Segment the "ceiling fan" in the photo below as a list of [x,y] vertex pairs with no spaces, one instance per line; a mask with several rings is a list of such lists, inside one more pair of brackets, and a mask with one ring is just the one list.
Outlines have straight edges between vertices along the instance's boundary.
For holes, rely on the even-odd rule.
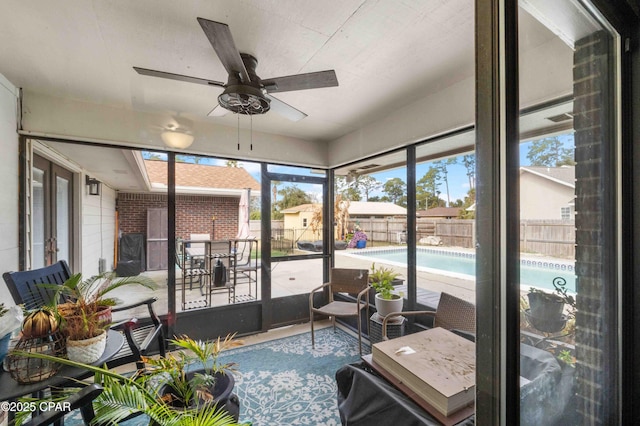
[[219,95],[218,100],[219,106],[231,112],[250,115],[264,114],[271,109],[293,121],[298,121],[307,116],[305,113],[272,96],[271,93],[283,92],[328,87],[338,86],[335,70],[330,70],[272,78],[262,79],[256,74],[257,59],[251,55],[238,52],[228,25],[202,18],[197,19],[223,65],[228,73],[227,83],[223,82],[154,70],[137,67],[133,67],[135,71],[142,75],[158,77],[224,88],[223,93]]

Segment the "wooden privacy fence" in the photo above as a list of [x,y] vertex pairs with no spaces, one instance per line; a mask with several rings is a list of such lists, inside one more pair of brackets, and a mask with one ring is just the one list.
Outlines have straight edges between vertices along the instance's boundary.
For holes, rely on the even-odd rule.
[[521,252],[525,252],[540,253],[548,256],[575,259],[575,225],[574,221],[548,220],[526,220],[520,222],[520,248]]
[[[545,220],[525,220],[520,223],[520,248],[522,253],[535,253],[553,257],[573,259],[575,255],[575,221]],[[419,245],[427,245],[427,237],[436,237],[442,242],[441,246],[475,248],[475,220],[465,219],[439,219],[417,218],[416,239]],[[375,219],[363,219],[349,219],[349,229],[353,230],[356,224],[366,233],[370,242],[397,244],[406,243],[406,222],[405,218]],[[284,230],[282,221],[272,221],[272,239],[282,241],[281,245],[291,248],[296,239],[304,236],[300,234],[304,230]],[[251,221],[251,234],[260,237],[259,221]],[[308,234],[309,240],[318,239]]]
[[[453,219],[436,219],[418,218],[416,225],[416,239],[420,245],[420,239],[426,245],[426,237],[438,237],[443,246],[452,246],[469,248],[473,248],[475,244],[475,220]],[[353,229],[356,224],[367,233],[368,239],[373,242],[405,243],[406,221],[404,218],[393,218],[389,219],[351,219],[349,222],[349,229]]]

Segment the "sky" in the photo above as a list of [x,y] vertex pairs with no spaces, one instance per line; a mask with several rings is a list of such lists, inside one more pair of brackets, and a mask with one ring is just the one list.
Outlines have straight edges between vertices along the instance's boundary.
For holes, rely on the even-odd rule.
[[[469,189],[469,180],[466,174],[466,169],[462,162],[462,156],[458,156],[456,164],[447,166],[449,190],[449,197],[452,202],[458,199],[463,200]],[[406,182],[406,168],[400,168],[372,174],[370,175],[383,184],[388,180],[397,177]],[[276,165],[268,165],[269,171],[275,172],[296,174],[313,175],[309,168],[300,168]],[[249,172],[257,181],[261,181],[261,167],[259,163],[239,161],[239,165]],[[321,185],[302,184],[298,182],[298,187],[309,193],[314,201],[321,202]],[[525,167],[531,164],[526,157],[532,140],[520,143],[520,164]],[[416,166],[416,180],[420,179],[428,170],[432,163],[421,163]],[[569,133],[557,136],[563,142],[565,147],[574,148],[573,134]],[[226,160],[211,158],[205,158],[201,164],[207,164],[219,166],[226,166]],[[439,187],[441,198],[447,202],[447,193],[445,184],[441,183]],[[384,195],[381,189],[370,194],[370,196]],[[166,159],[166,154],[159,154],[162,159]]]
[[[453,202],[458,199],[463,200],[469,189],[469,180],[466,173],[467,173],[462,161],[462,156],[457,156],[457,164],[447,166],[447,175],[448,179],[450,200]],[[398,177],[406,182],[406,172],[405,168],[400,168],[370,175],[383,183],[390,179]],[[533,140],[523,141],[520,145],[520,166],[527,166],[531,164],[526,157]],[[564,147],[574,148],[573,133],[568,134],[558,135],[559,139],[564,143]],[[432,163],[422,163],[417,165],[416,170],[416,180],[419,180],[428,170]],[[440,198],[447,202],[447,195],[445,183],[441,183],[439,187],[440,194]],[[378,191],[370,195],[384,195],[383,191]]]

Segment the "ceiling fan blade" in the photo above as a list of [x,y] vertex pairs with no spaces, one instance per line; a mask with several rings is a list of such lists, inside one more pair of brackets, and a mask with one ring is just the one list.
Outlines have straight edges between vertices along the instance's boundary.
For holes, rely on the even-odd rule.
[[264,95],[270,100],[270,110],[275,112],[284,117],[292,121],[296,122],[301,120],[307,116],[307,114],[274,97],[268,94]]
[[226,70],[231,75],[239,75],[241,82],[248,83],[251,81],[239,52],[235,44],[231,33],[227,24],[217,22],[198,17],[197,19],[215,51]]
[[268,93],[302,90],[318,88],[338,86],[337,76],[334,70],[329,70],[325,71],[315,72],[267,79],[263,79],[262,82]]
[[224,116],[230,112],[230,111],[224,108],[218,104],[207,114],[210,117],[220,117]]
[[194,77],[177,74],[154,70],[146,69],[145,68],[133,67],[136,72],[142,75],[169,79],[193,83],[214,86],[225,87],[225,83],[221,82]]

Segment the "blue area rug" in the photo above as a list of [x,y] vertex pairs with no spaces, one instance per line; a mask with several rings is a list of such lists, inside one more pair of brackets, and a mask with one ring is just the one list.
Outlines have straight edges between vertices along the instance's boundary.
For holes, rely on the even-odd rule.
[[315,348],[312,349],[310,333],[306,333],[250,346],[237,348],[227,352],[220,358],[223,362],[232,360],[238,364],[235,392],[239,396],[241,407],[240,421],[252,422],[254,426],[291,425],[341,425],[337,407],[337,389],[335,381],[335,373],[342,366],[360,359],[357,338],[339,329],[334,333],[333,328],[326,328],[315,332]]
[[[357,338],[339,329],[334,332],[332,327],[315,331],[315,346],[312,350],[310,332],[257,344],[239,347],[225,352],[219,357],[220,363],[233,362],[237,363],[237,370],[234,374],[236,381],[234,392],[238,395],[240,402],[240,423],[246,422],[256,426],[275,426],[298,425],[329,426],[341,424],[337,407],[337,389],[335,381],[335,373],[341,366],[360,360]],[[142,426],[148,424],[148,420],[144,415],[121,424],[125,426]],[[64,421],[66,425],[79,426],[82,422],[79,414],[75,413]],[[363,351],[368,353],[368,347],[363,344]]]

